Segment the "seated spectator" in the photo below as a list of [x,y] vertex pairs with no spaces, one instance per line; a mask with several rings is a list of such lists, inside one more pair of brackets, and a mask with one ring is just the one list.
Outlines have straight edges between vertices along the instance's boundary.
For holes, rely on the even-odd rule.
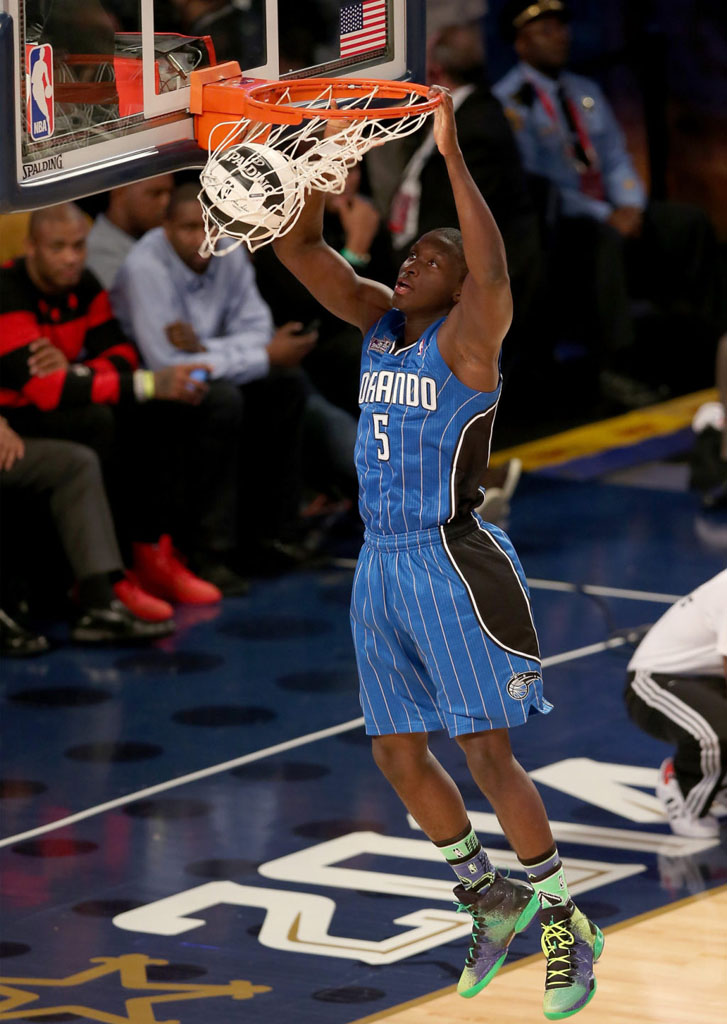
[[[200,408],[192,414],[189,408],[181,406],[165,416],[165,435],[174,441],[167,449],[167,460],[179,465],[173,476],[178,483],[188,480],[190,447],[196,450],[194,462],[203,476],[197,478],[191,494],[183,486],[174,503],[180,515],[175,527],[196,571],[219,588],[225,596],[238,596],[247,592],[249,585],[230,567],[236,545],[234,514],[237,443],[235,439],[240,412],[236,398],[214,390],[205,394]],[[106,213],[98,215],[88,237],[87,266],[108,289],[136,241],[148,231],[162,224],[174,185],[173,175],[167,174],[111,190]],[[144,562],[145,568],[137,567],[150,587],[160,586],[142,549],[137,549],[137,562]],[[206,495],[202,510],[196,496],[202,493]],[[226,437],[221,441],[220,432],[225,431]],[[219,461],[222,451],[229,453]],[[180,511],[188,508],[189,515]]]
[[372,201],[363,190],[363,166],[359,163],[349,168],[343,192],[326,194],[324,217],[324,233],[327,243],[339,251],[358,272],[363,271],[368,278],[389,284],[398,267],[393,250],[391,236],[385,222]]
[[193,361],[154,371],[138,369],[138,355],[113,318],[107,294],[84,267],[87,221],[75,205],[65,204],[32,213],[26,257],[0,269],[0,410],[20,436],[66,439],[88,444],[100,455],[112,489],[112,505],[126,542],[136,541],[137,549],[156,559],[164,585],[158,596],[185,603],[211,603],[221,598],[218,588],[193,575],[160,541],[169,522],[169,500],[175,489],[169,466],[159,442],[159,431],[149,427],[163,425],[164,411],[182,403],[198,406],[205,398],[206,386],[191,375],[205,364]]
[[109,193],[107,212],[97,215],[88,236],[86,265],[106,289],[110,289],[118,269],[135,242],[149,230],[161,225],[174,185],[173,174],[163,174],[152,178],[113,189]]
[[[711,361],[719,329],[724,327],[724,287],[720,280],[716,237],[707,216],[696,208],[670,202],[650,202],[629,154],[618,122],[604,94],[594,81],[567,71],[570,45],[570,7],[560,0],[507,0],[501,12],[501,28],[505,38],[513,44],[520,62],[496,84],[493,90],[509,114],[527,173],[547,182],[556,194],[559,211],[554,227],[552,285],[555,296],[553,307],[575,321],[575,330],[588,347],[595,344],[602,396],[624,407],[635,407],[656,400],[667,386],[663,342],[660,338],[658,365],[654,353],[645,367],[637,357],[634,300],[646,301],[655,314],[690,316],[692,337],[702,334],[690,355],[690,363],[703,373]],[[684,362],[681,358],[671,373],[684,383]]]
[[[157,639],[173,632],[172,606],[144,592],[130,574],[124,572],[98,460],[91,448],[66,441],[29,438],[25,441],[11,429],[4,418],[0,416],[0,492],[5,500],[8,494],[39,500],[47,500],[53,522],[76,581],[78,613],[71,627],[71,640],[81,643],[104,643]],[[49,649],[48,641],[30,633],[3,612],[0,616],[0,653],[13,656],[41,653]],[[4,562],[3,604],[12,588],[9,576],[23,571],[23,565],[39,548],[30,537],[13,537],[21,549]],[[4,505],[3,530],[8,527],[8,507]]]
[[296,534],[300,496],[302,418],[306,399],[306,384],[297,366],[315,344],[316,332],[301,334],[301,322],[288,322],[275,332],[270,312],[257,290],[252,264],[242,247],[215,259],[198,254],[204,239],[203,217],[195,184],[185,183],[173,192],[163,227],[151,231],[135,245],[118,274],[112,292],[112,304],[125,330],[135,341],[147,366],[158,372],[185,363],[192,356],[210,368],[209,394],[222,394],[242,408],[242,426],[239,435],[239,543],[241,562],[255,571],[261,562],[285,560]]
[[643,637],[628,665],[628,681],[625,696],[627,709],[633,722],[646,733],[676,747],[674,754],[662,762],[656,787],[656,795],[663,807],[673,832],[678,835],[700,838],[718,838],[720,830],[718,817],[727,815],[727,790],[725,779],[727,762],[727,573],[725,569],[670,607]]

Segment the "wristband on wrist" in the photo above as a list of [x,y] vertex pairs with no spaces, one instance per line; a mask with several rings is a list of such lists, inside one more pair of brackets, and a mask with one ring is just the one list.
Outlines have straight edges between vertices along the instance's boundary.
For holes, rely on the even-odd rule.
[[369,254],[360,254],[356,253],[344,246],[340,251],[340,254],[355,268],[368,266],[371,258]]
[[135,396],[138,402],[145,402],[154,397],[155,393],[155,381],[153,371],[147,370],[136,370],[133,374],[133,387]]

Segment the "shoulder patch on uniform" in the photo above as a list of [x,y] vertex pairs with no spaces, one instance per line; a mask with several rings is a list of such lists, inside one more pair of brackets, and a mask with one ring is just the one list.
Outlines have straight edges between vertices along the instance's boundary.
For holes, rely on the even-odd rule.
[[530,686],[542,677],[538,671],[527,671],[513,675],[507,683],[506,688],[508,695],[516,700],[524,700],[527,695]]

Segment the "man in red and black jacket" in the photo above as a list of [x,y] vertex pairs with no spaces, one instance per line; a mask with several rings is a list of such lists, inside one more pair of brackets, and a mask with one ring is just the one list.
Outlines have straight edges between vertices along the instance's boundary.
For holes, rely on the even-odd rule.
[[84,268],[88,223],[79,208],[69,203],[32,213],[25,257],[0,268],[0,412],[21,436],[62,438],[91,446],[102,460],[122,538],[155,562],[158,579],[145,589],[176,603],[209,603],[220,599],[219,589],[191,574],[177,558],[166,534],[173,511],[172,501],[181,492],[177,478],[183,461],[168,423],[172,409],[205,403],[208,387],[195,371],[206,370],[203,364],[176,365],[155,371],[140,369],[136,348],[126,339],[112,314],[108,296],[94,276]]
[[[81,211],[71,203],[36,212],[31,216],[26,258],[11,262],[0,269],[0,406],[8,418],[19,423],[48,425],[49,420],[38,413],[141,401],[152,398],[179,400],[197,404],[205,392],[204,384],[189,377],[195,366],[176,366],[177,373],[140,371],[137,350],[124,336],[112,313],[108,296],[90,272],[85,269],[87,223]],[[33,409],[31,414],[16,416],[17,411]]]

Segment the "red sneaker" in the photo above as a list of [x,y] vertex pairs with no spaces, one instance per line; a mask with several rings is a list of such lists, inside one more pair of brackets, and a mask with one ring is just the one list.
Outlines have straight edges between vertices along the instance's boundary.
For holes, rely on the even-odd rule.
[[114,584],[113,589],[115,596],[137,617],[149,622],[159,622],[171,620],[173,614],[173,608],[169,603],[154,596],[144,590],[133,573],[127,571],[123,579]]
[[185,566],[179,555],[174,549],[170,535],[162,535],[157,544],[134,544],[134,572],[141,586],[151,594],[175,603],[204,605],[219,602],[222,598],[222,593],[216,586],[197,577]]

